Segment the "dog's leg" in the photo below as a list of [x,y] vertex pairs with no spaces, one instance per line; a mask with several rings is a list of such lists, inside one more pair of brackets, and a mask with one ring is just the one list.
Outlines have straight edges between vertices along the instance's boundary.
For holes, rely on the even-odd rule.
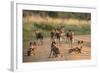
[[72,51],[72,49],[69,49],[68,53],[70,54]]
[[79,53],[81,53],[81,49],[79,49]]

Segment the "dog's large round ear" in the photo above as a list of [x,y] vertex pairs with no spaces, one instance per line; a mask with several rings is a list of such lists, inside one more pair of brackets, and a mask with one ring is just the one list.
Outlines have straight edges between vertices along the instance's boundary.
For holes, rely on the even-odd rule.
[[80,41],[78,41],[78,44],[80,44]]
[[82,47],[83,46],[79,47],[82,48]]

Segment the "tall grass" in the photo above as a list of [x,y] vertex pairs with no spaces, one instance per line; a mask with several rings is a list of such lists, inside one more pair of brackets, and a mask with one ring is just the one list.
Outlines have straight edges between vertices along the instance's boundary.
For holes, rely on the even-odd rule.
[[[92,22],[84,20],[74,19],[70,19],[64,18],[66,19],[59,18],[55,18],[47,17],[43,18],[39,16],[30,16],[23,18],[23,22],[29,24],[35,23],[40,24],[44,23],[47,24],[59,24],[57,25],[61,24],[65,24],[70,25],[70,24],[79,25],[87,25],[91,23]],[[80,24],[80,22],[81,22],[81,23]]]

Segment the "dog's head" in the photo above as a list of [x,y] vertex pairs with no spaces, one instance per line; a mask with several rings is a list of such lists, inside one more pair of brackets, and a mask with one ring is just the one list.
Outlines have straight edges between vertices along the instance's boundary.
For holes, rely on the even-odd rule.
[[84,43],[82,39],[81,42],[79,39],[78,44],[83,44]]

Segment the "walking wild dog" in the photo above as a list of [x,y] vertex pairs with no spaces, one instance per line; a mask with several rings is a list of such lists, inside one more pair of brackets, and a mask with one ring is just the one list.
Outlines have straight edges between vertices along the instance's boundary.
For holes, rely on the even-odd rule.
[[35,33],[38,44],[41,44],[42,46],[43,42],[43,36],[42,32],[38,31],[35,32]]

